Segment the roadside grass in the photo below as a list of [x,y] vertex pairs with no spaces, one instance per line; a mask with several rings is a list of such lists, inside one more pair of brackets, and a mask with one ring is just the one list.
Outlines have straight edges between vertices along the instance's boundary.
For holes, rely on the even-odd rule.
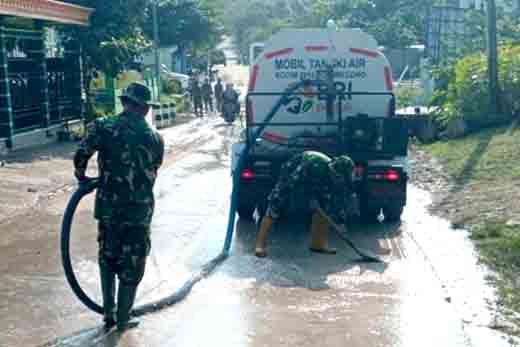
[[428,145],[420,146],[432,155],[440,159],[444,167],[457,183],[465,183],[489,185],[490,184],[516,181],[520,182],[520,128],[500,127],[486,130],[463,138],[439,142]]
[[[452,179],[454,184],[448,193],[447,199],[462,199],[470,197],[472,205],[463,205],[465,216],[464,224],[469,230],[479,252],[481,261],[494,270],[497,275],[493,280],[496,285],[499,297],[504,307],[520,313],[520,221],[511,219],[511,214],[516,218],[520,217],[518,192],[510,188],[520,186],[520,127],[513,126],[489,129],[458,139],[443,141],[427,145],[421,145],[420,148],[437,158]],[[478,205],[478,199],[490,201],[494,208],[503,208],[510,213],[509,218],[499,213],[491,217],[486,213],[489,205]]]
[[489,221],[477,227],[472,231],[471,236],[475,243],[479,251],[481,260],[497,273],[496,278],[491,278],[497,287],[499,297],[504,306],[516,312],[520,312],[520,226],[507,225],[504,221]]

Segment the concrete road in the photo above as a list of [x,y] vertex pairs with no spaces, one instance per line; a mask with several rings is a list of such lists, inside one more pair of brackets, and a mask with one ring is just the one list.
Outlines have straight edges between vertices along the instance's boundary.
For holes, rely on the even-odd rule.
[[[401,224],[361,225],[352,230],[351,237],[358,245],[384,257],[386,264],[361,263],[355,254],[339,239],[332,237],[331,244],[339,250],[336,256],[313,254],[307,250],[308,236],[306,221],[277,225],[269,242],[269,256],[262,260],[253,256],[255,225],[238,219],[231,255],[211,276],[199,283],[185,301],[156,313],[143,317],[140,327],[122,334],[104,331],[101,326],[101,317],[89,311],[74,297],[63,276],[59,255],[59,229],[63,210],[69,193],[63,193],[46,204],[30,209],[26,214],[0,224],[3,236],[0,246],[0,315],[0,346],[325,346],[400,346],[508,346],[507,341],[493,327],[500,325],[492,313],[493,290],[485,284],[485,271],[478,266],[473,249],[464,231],[451,229],[449,223],[431,216],[427,209],[430,199],[429,194],[410,185],[408,204]],[[219,117],[194,121],[163,131],[168,146],[175,149],[169,157],[156,185],[157,209],[153,227],[153,248],[138,296],[138,305],[172,294],[194,272],[220,252],[224,240],[231,188],[229,148],[240,132],[239,126],[226,126]],[[100,300],[96,252],[96,234],[92,211],[92,196],[82,202],[74,224],[71,249],[74,265],[82,285],[93,298]]]

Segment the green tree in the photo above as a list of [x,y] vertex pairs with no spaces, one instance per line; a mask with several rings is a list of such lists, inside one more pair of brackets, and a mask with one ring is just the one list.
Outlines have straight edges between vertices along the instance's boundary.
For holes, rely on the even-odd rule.
[[[94,8],[90,26],[85,28],[77,27],[65,29],[75,38],[81,42],[83,51],[86,71],[100,70],[111,76],[115,76],[130,65],[146,50],[152,47],[153,33],[152,4],[155,0],[127,0],[123,1],[91,0],[68,0],[67,2]],[[171,46],[176,44],[198,46],[210,46],[215,44],[219,37],[218,24],[215,19],[214,7],[206,0],[181,1],[171,0],[158,0],[159,14],[158,20],[159,28],[159,37],[162,46]]]
[[258,39],[265,39],[281,28],[288,27],[304,28],[309,27],[325,27],[327,20],[334,19],[341,27],[358,27],[373,35],[381,45],[393,48],[402,47],[424,41],[424,21],[429,8],[432,4],[433,0],[285,0],[232,0],[226,5],[229,10],[225,11],[231,15],[226,18],[227,27],[232,33],[240,50],[241,54],[246,55],[250,44]]
[[89,7],[95,10],[91,18],[90,27],[72,27],[65,29],[71,36],[81,42],[86,71],[100,70],[111,76],[115,76],[138,57],[143,50],[151,44],[142,31],[143,24],[143,11],[148,1],[142,0],[108,1],[104,0],[68,0],[67,2]]
[[[86,27],[72,26],[64,28],[64,31],[70,38],[81,42],[83,68],[85,80],[84,84],[87,95],[90,95],[90,83],[97,71],[102,71],[110,77],[114,77],[134,62],[151,43],[145,36],[142,29],[143,25],[143,10],[148,1],[144,0],[107,1],[103,0],[67,0],[67,2],[95,9],[90,19],[90,26]],[[89,118],[94,116],[93,106],[90,98],[87,98],[87,114]]]
[[[164,47],[176,44],[196,46],[210,46],[216,42],[218,38],[217,23],[214,19],[215,15],[210,0],[194,0],[188,1],[161,0],[65,0],[67,2],[95,9],[88,27],[64,27],[65,34],[81,43],[85,75],[85,86],[88,94],[91,80],[96,71],[101,71],[111,77],[115,77],[118,73],[133,65],[144,52],[152,47],[153,35],[152,3],[157,2],[159,10],[160,41]],[[92,105],[87,105],[89,115]]]
[[[222,26],[219,20],[219,10],[213,2],[198,0],[200,1],[185,1],[179,3],[175,1],[162,1],[158,3],[158,11],[160,15],[158,19],[159,35],[160,45],[164,47],[179,45],[185,47],[189,47],[192,53],[192,65],[197,68],[203,70],[207,69],[208,55],[209,53],[211,58],[210,63],[218,63],[222,62],[222,57],[215,49],[221,35]],[[153,23],[151,7],[149,7],[145,22],[145,33],[147,37],[153,37]]]
[[[158,17],[159,39],[161,46],[185,45],[189,44],[196,45],[205,45],[214,44],[219,36],[219,29],[217,23],[214,19],[215,15],[211,6],[204,6],[203,4],[192,1],[183,2],[179,4],[173,1],[162,1],[158,3]],[[151,4],[146,10],[145,17],[144,30],[147,37],[153,38],[153,21]]]

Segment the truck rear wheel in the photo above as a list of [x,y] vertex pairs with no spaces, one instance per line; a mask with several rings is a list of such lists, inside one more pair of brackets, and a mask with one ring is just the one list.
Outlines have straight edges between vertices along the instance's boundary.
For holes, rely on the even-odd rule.
[[402,213],[403,213],[403,206],[394,206],[392,207],[388,207],[384,208],[384,210],[385,220],[389,222],[395,222],[400,221]]
[[239,205],[237,209],[238,214],[240,218],[248,221],[252,221],[253,219],[253,215],[255,208],[255,206],[245,205]]
[[367,223],[373,223],[377,221],[377,217],[379,213],[379,210],[371,208],[365,208],[361,210],[361,220]]

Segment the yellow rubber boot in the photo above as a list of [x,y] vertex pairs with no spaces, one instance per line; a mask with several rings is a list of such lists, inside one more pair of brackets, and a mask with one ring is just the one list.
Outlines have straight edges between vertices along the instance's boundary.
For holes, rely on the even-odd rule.
[[317,211],[312,214],[311,231],[311,235],[310,250],[314,252],[328,254],[336,254],[336,250],[328,248],[328,234],[330,226],[326,218],[322,216],[320,212]]
[[273,223],[273,219],[269,215],[265,215],[262,220],[257,237],[256,241],[255,254],[258,257],[265,257],[267,254],[265,248],[266,243],[268,235],[272,228]]

